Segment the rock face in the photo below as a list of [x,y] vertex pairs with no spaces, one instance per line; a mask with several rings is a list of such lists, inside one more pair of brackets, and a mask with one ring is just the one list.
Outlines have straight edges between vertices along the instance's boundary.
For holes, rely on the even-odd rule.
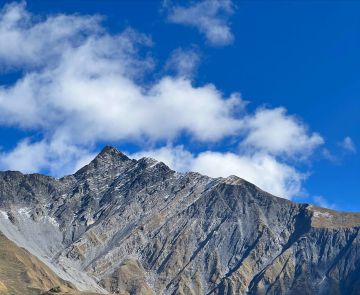
[[341,213],[305,204],[299,204],[270,195],[252,184],[234,176],[214,179],[195,173],[177,173],[162,163],[149,158],[134,161],[112,147],[106,147],[91,163],[72,175],[57,179],[37,174],[25,175],[18,172],[0,172],[0,229],[7,237],[39,258],[61,277],[71,282],[81,290],[88,290],[104,293],[137,294],[360,294],[360,213]]

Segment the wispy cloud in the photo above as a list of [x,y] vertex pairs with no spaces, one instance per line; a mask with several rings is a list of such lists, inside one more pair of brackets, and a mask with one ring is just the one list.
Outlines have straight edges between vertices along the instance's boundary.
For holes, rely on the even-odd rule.
[[195,75],[200,62],[200,56],[199,52],[195,49],[190,49],[176,48],[171,54],[165,65],[165,70],[166,70],[173,74],[180,77],[191,78]]
[[322,150],[322,154],[324,158],[330,161],[335,164],[340,165],[342,164],[346,156],[350,154],[356,154],[357,150],[355,145],[352,139],[348,136],[343,139],[343,140],[338,142],[336,152],[328,150],[330,149],[324,148]]
[[332,153],[331,151],[326,148],[323,148],[321,152],[322,155],[325,159],[330,161],[331,162],[335,164],[340,164],[341,162],[341,157]]
[[345,151],[353,153],[356,153],[356,147],[351,137],[348,136],[344,138],[343,141],[339,142],[339,144]]
[[336,209],[336,208],[335,204],[331,203],[328,202],[324,197],[319,195],[320,196],[314,196],[313,199],[315,204],[321,207],[331,209]]
[[195,27],[203,34],[204,34],[207,40],[211,45],[218,46],[223,46],[233,43],[234,37],[231,31],[228,18],[234,13],[234,6],[231,0],[205,0],[196,2],[188,6],[179,6],[168,3],[166,8],[168,9],[168,21],[175,23]]

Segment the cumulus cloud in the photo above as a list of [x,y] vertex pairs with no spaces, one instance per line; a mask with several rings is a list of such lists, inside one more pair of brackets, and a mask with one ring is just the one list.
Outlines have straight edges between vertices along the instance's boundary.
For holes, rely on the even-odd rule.
[[242,144],[242,146],[250,148],[251,150],[256,149],[260,151],[264,151],[274,155],[300,156],[305,157],[311,153],[314,149],[324,142],[323,138],[318,133],[309,134],[305,125],[293,116],[287,115],[285,108],[277,108],[273,109],[258,109],[255,114],[246,118],[246,128],[248,129],[248,133]]
[[[38,66],[53,60],[53,58],[67,50],[71,46],[76,46],[77,42],[82,42],[79,37],[87,38],[88,34],[94,34],[100,29],[99,25],[100,17],[94,16],[82,16],[82,17],[67,15],[58,15],[53,17],[49,17],[45,20],[36,22],[33,16],[26,11],[26,6],[25,2],[15,3],[16,2],[5,5],[0,13],[0,66],[13,68],[27,65]],[[41,42],[37,41],[44,40]]]
[[88,149],[62,142],[55,139],[50,142],[44,140],[33,142],[27,138],[20,141],[14,149],[9,152],[0,153],[0,168],[8,170],[16,170],[21,171],[24,173],[31,173],[43,171],[46,171],[52,175],[60,177],[75,171],[87,164],[94,158],[95,154],[90,152]]
[[[137,46],[144,43],[144,37],[129,29],[118,35],[108,35],[97,22],[97,17],[92,21],[90,17],[76,16],[69,17],[61,15],[53,16],[39,23],[29,20],[26,26],[14,21],[8,14],[15,14],[13,10],[18,10],[19,15],[25,14],[23,4],[6,7],[0,17],[3,23],[10,22],[10,26],[15,35],[30,36],[25,42],[31,47],[36,44],[35,56],[44,64],[43,68],[26,73],[16,84],[0,88],[0,123],[30,128],[39,128],[70,141],[89,142],[100,139],[109,140],[118,140],[129,138],[171,139],[183,131],[200,140],[216,140],[228,135],[236,134],[242,123],[232,115],[236,107],[243,105],[240,96],[235,93],[225,98],[211,83],[200,87],[193,87],[190,80],[183,77],[164,77],[147,89],[137,82],[135,71],[145,71],[151,63],[137,55]],[[48,36],[54,30],[56,34],[58,26],[68,34],[58,34],[57,42],[63,46],[59,51],[56,46],[49,47]],[[9,54],[6,42],[1,42],[0,47],[0,59],[4,62],[11,62],[7,59]],[[32,30],[40,25],[47,34],[33,34]],[[81,30],[81,26],[74,26],[74,18],[83,24],[85,32]],[[92,33],[85,37],[89,29],[88,22],[92,24]],[[23,61],[31,62],[32,58],[24,56]],[[53,56],[52,62],[47,62],[49,53]],[[15,41],[22,45],[21,37]],[[49,52],[48,55],[38,54],[44,51]]]
[[233,42],[234,38],[229,25],[228,18],[234,13],[234,6],[231,0],[205,0],[203,1],[195,2],[191,5],[186,7],[180,6],[171,6],[170,4],[168,18],[169,21],[177,24],[181,24],[197,28],[202,34],[204,34],[207,40],[211,45],[218,46],[222,46],[227,45]]
[[264,190],[281,197],[288,198],[301,194],[301,183],[305,176],[291,167],[278,161],[273,157],[267,154],[260,153],[249,156],[245,155],[240,155],[232,153],[205,152],[198,155],[192,167],[194,171],[197,171],[214,177],[221,176],[225,177],[231,175],[236,175],[245,179],[257,185]]
[[250,155],[244,155],[232,153],[225,153],[206,151],[195,155],[188,151],[182,146],[171,147],[167,146],[159,149],[144,151],[131,156],[138,158],[145,156],[152,157],[167,164],[172,168],[178,171],[195,171],[213,177],[227,177],[231,175],[235,175],[245,179],[257,185],[264,190],[287,199],[302,193],[301,183],[307,177],[290,166],[280,162],[270,155],[265,153],[257,153]]
[[[193,170],[212,176],[238,175],[277,195],[288,198],[301,193],[301,186],[304,176],[287,162],[293,157],[305,158],[324,141],[319,134],[309,132],[304,124],[281,108],[271,109],[259,109],[253,113],[249,113],[239,93],[225,95],[212,84],[194,86],[189,74],[197,62],[197,57],[187,50],[175,50],[167,63],[176,68],[176,75],[163,76],[151,83],[142,83],[145,74],[152,71],[154,64],[148,53],[141,55],[142,50],[152,46],[152,39],[129,28],[119,34],[109,34],[102,26],[100,16],[56,15],[41,19],[26,11],[25,3],[7,5],[0,13],[0,68],[6,73],[15,67],[22,73],[20,78],[12,84],[0,85],[0,125],[34,131],[42,137],[36,141],[28,137],[20,141],[14,149],[0,154],[0,169],[14,169],[26,172],[39,172],[48,171],[53,175],[59,176],[72,172],[92,158],[98,142],[135,143],[139,146],[140,154],[149,154],[181,171]],[[224,139],[230,139],[239,147],[236,153],[224,153],[208,150],[208,146],[215,146]],[[201,147],[199,153],[193,153],[179,145],[179,138],[184,137]],[[228,2],[207,1],[213,5],[232,5]],[[159,149],[153,148],[165,143],[165,147]]]
[[345,150],[345,151],[353,153],[356,153],[356,147],[352,139],[348,136],[344,138],[345,139],[338,144]]

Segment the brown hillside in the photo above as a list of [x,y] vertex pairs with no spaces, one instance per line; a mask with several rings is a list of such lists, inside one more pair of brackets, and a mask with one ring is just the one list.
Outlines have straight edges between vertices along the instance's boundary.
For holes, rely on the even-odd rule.
[[[19,247],[13,242],[8,239],[0,232],[0,295],[38,295],[53,288],[60,287],[61,292],[65,294],[84,294],[79,292],[68,282],[61,279],[49,268],[42,262],[24,249]],[[49,292],[48,294],[54,294]]]

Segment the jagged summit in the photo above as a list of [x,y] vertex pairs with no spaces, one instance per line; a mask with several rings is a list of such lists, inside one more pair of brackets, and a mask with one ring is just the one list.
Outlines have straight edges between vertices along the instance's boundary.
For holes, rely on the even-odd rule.
[[81,290],[89,290],[102,293],[137,294],[342,294],[359,294],[360,286],[360,213],[343,213],[304,204],[299,204],[270,195],[244,180],[235,176],[214,179],[197,173],[177,173],[162,163],[150,158],[131,159],[113,147],[105,147],[94,160],[74,174],[61,179],[12,173],[0,173],[0,231],[8,238],[40,259],[64,280],[68,280]]
[[125,165],[132,160],[123,153],[118,150],[114,147],[110,146],[105,146],[97,156],[87,165],[77,171],[74,175],[76,177],[84,177],[84,173],[86,175],[90,173],[95,174],[100,174],[104,172],[114,171]]
[[105,146],[101,151],[96,157],[95,159],[102,158],[109,158],[117,160],[126,161],[130,160],[130,158],[116,148],[111,146]]
[[[130,161],[128,160],[136,161],[136,160],[130,158],[122,152],[120,151],[116,148],[112,146],[105,146],[101,151],[95,158],[96,159],[105,159],[103,158],[111,159],[117,161],[121,160],[122,161]],[[159,164],[163,165],[169,168],[170,169],[167,165],[151,157],[142,157],[136,162],[143,163],[148,166],[153,166]]]

